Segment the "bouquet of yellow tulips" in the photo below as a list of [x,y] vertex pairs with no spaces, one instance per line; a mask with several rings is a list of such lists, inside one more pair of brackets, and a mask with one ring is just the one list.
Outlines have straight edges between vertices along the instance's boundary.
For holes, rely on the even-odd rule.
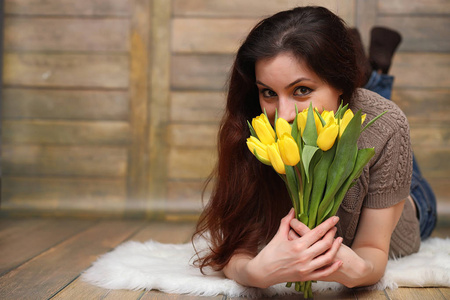
[[[292,125],[282,118],[275,117],[275,129],[270,123],[265,113],[253,118],[251,125],[248,121],[251,136],[247,139],[247,145],[250,150],[260,162],[272,166],[285,182],[294,207],[296,218],[312,229],[336,213],[347,191],[361,174],[363,168],[374,155],[374,148],[357,149],[357,141],[361,133],[369,126],[385,113],[379,115],[362,128],[365,116],[360,110],[354,114],[347,106],[340,105],[336,113],[324,110],[321,114],[310,104],[308,108],[297,114]],[[295,290],[303,292],[305,298],[312,297],[311,281],[295,283]]]

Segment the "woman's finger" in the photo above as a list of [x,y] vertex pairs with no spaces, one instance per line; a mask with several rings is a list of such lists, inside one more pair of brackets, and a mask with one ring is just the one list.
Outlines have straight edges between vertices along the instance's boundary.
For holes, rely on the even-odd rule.
[[290,226],[299,236],[303,236],[304,235],[311,230],[304,224],[295,218],[290,221]]
[[342,238],[340,237],[334,240],[330,248],[322,254],[318,256],[314,259],[311,262],[311,266],[315,269],[319,269],[323,267],[331,264],[335,259],[337,253],[342,243]]
[[343,264],[343,262],[341,261],[337,261],[332,264],[328,266],[315,271],[309,276],[308,275],[308,280],[319,280],[321,279],[329,276],[338,270]]
[[275,237],[280,237],[283,239],[289,238],[288,237],[290,229],[291,231],[290,225],[290,221],[295,218],[295,215],[293,207],[285,217],[281,219],[280,225],[277,233]]
[[292,241],[297,239],[301,237],[295,232],[295,231],[291,229],[289,232],[288,236],[288,240]]
[[303,241],[309,246],[315,243],[327,234],[336,224],[339,220],[339,217],[335,216],[333,216],[322,223],[315,228],[309,231],[303,235],[299,234],[303,237]]

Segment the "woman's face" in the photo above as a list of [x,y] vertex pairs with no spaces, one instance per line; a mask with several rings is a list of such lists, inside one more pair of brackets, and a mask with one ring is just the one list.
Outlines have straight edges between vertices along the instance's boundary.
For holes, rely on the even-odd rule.
[[264,59],[257,61],[255,66],[256,82],[259,93],[259,100],[262,111],[266,110],[269,119],[273,124],[275,116],[276,109],[279,117],[285,119],[289,122],[293,122],[295,115],[295,109],[296,105],[299,112],[308,107],[310,102],[321,112],[323,110],[331,110],[336,111],[339,105],[339,99],[342,91],[336,89],[323,81],[316,73],[312,71],[302,62],[297,59],[290,53],[282,53],[272,58]]

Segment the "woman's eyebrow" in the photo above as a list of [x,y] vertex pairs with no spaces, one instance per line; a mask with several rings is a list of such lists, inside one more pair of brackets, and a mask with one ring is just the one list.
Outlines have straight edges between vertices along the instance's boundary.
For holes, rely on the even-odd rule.
[[[315,82],[312,79],[304,77],[301,77],[286,86],[285,89],[291,88],[293,86],[303,81],[309,81],[313,83]],[[256,80],[256,84],[258,84],[268,88],[270,88],[271,87],[258,80]]]
[[314,83],[315,82],[311,79],[303,77],[302,77],[298,79],[289,84],[284,88],[287,89],[303,81],[309,81]]
[[256,84],[258,84],[268,88],[271,88],[269,86],[265,84],[258,80],[256,80]]

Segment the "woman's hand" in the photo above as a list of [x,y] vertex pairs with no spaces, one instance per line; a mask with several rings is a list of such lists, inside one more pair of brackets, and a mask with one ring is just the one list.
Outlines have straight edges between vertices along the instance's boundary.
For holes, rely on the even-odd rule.
[[[403,210],[404,200],[393,206],[382,209],[375,209],[363,208],[357,233],[351,248],[342,244],[335,256],[334,261],[342,261],[342,266],[337,271],[323,277],[318,280],[327,281],[333,281],[341,283],[350,288],[361,286],[365,286],[374,284],[383,276],[388,259],[390,241],[391,235]],[[300,239],[296,232],[303,236],[310,230],[294,218],[291,222],[291,227],[296,230],[291,230],[288,237],[292,240]]]
[[293,209],[289,214],[281,220],[281,224],[277,233],[271,241],[261,251],[254,259],[241,260],[240,263],[245,270],[247,285],[259,287],[267,287],[277,283],[316,280],[330,275],[338,270],[342,264],[340,260],[335,260],[335,256],[342,242],[341,238],[334,239],[336,231],[335,225],[338,221],[338,217],[332,217],[315,228],[311,230],[305,225],[295,219]]

